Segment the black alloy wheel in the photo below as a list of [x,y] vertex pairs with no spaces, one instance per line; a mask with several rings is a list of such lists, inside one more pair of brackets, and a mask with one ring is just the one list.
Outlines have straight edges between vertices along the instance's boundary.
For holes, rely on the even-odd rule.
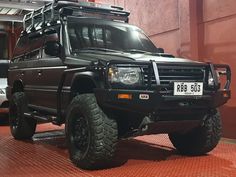
[[106,168],[110,166],[114,156],[118,139],[118,132],[117,123],[114,119],[108,118],[102,110],[98,105],[94,94],[82,94],[84,95],[79,95],[74,98],[69,106],[67,114],[66,123],[65,130],[66,128],[66,138],[68,146],[69,153],[71,161],[77,166],[84,169],[97,169]]

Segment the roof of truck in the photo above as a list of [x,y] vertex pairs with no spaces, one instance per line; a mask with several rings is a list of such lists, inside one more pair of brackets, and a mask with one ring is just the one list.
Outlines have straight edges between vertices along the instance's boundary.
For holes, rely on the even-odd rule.
[[54,0],[54,2],[49,3],[42,7],[36,10],[25,15],[24,18],[23,22],[24,26],[24,31],[28,31],[30,29],[34,28],[36,24],[40,24],[42,27],[55,22],[61,19],[61,17],[69,16],[82,17],[80,16],[89,17],[94,17],[107,19],[117,21],[128,22],[128,18],[130,14],[129,12],[125,11],[122,7],[109,5],[105,4],[89,2],[84,2],[72,0],[68,1],[62,0]]

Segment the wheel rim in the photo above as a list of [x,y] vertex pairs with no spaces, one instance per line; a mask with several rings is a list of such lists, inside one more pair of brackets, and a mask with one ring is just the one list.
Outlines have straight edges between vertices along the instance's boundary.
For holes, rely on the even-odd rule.
[[76,117],[74,121],[72,127],[73,125],[72,134],[72,141],[78,151],[77,153],[81,159],[85,155],[88,150],[89,145],[90,141],[90,139],[89,128],[87,119],[83,116],[79,115],[76,115]]
[[19,125],[19,117],[17,111],[17,105],[14,103],[13,103],[10,108],[9,115],[10,113],[10,122],[13,129],[17,129]]

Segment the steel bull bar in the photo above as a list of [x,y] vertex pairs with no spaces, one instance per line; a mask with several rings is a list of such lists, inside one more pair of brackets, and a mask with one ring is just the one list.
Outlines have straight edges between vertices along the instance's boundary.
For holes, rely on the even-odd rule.
[[226,82],[224,88],[223,86],[223,90],[228,91],[230,90],[231,80],[231,70],[229,65],[223,64],[210,64],[212,74],[214,79],[215,85],[216,85],[220,84],[218,82],[218,78],[216,77],[220,76],[219,77],[223,75],[227,76],[226,77]]
[[[224,88],[223,86],[223,90],[228,91],[230,90],[231,80],[231,70],[229,65],[225,64],[215,64],[209,63],[209,65],[210,71],[214,80],[214,87],[218,89],[220,88],[219,79],[220,76],[225,75],[226,77],[226,82]],[[157,86],[161,85],[160,84],[160,80],[158,68],[158,64],[154,61],[151,61],[152,64],[155,77]]]

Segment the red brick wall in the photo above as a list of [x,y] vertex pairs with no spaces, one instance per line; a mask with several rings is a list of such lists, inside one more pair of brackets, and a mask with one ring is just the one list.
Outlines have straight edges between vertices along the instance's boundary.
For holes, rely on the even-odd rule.
[[226,63],[230,64],[232,71],[232,78],[233,83],[231,87],[232,91],[232,98],[221,110],[223,116],[224,130],[224,136],[236,138],[236,76],[236,31],[235,33],[236,25],[236,0],[223,0],[225,1],[217,0],[202,0],[199,4],[199,11],[201,15],[199,15],[198,31],[199,35],[199,55],[200,59],[210,59],[216,63]]
[[233,83],[231,88],[232,90],[232,100],[220,109],[223,117],[224,131],[224,137],[236,138],[236,78],[235,80],[236,72],[236,21],[236,0],[164,0],[102,0],[96,0],[94,1],[124,6],[127,10],[131,11],[130,23],[138,26],[145,31],[156,45],[165,49],[165,51],[182,57],[203,61],[211,61],[215,63],[227,63],[231,66]]

